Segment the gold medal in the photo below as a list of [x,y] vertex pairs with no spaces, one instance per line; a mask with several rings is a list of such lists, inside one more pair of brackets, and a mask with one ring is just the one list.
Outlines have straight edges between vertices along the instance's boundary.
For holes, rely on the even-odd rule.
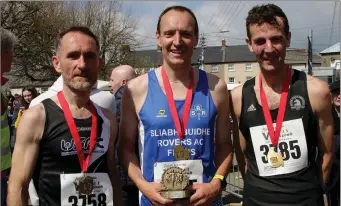
[[79,179],[79,184],[78,186],[80,195],[81,194],[90,195],[92,193],[93,189],[93,178],[85,175]]
[[184,148],[183,146],[177,145],[174,148],[174,156],[177,161],[184,160],[189,160],[189,151]]
[[282,158],[281,154],[276,153],[276,152],[272,150],[270,151],[269,151],[267,156],[268,160],[270,163],[271,167],[276,168],[282,166],[284,164],[283,157]]

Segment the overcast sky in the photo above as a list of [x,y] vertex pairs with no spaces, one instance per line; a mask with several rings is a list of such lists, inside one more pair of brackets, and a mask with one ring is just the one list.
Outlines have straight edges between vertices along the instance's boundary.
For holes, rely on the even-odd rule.
[[[127,1],[123,1],[123,6],[132,8],[134,12],[134,17],[139,19],[139,28],[136,33],[145,42],[139,49],[156,49],[156,44],[155,35],[157,20],[160,13],[167,7],[173,5],[180,5],[188,7],[194,12],[198,20],[200,33],[207,33],[207,45],[221,45],[221,39],[225,38],[228,45],[244,45],[246,36],[245,21],[248,12],[253,6],[271,2],[269,1]],[[313,29],[313,52],[318,53],[332,45],[340,41],[340,1],[271,1],[281,7],[288,17],[290,28],[292,35],[291,48],[307,48],[307,37],[310,29]],[[229,30],[229,33],[213,34],[208,34],[216,31]]]

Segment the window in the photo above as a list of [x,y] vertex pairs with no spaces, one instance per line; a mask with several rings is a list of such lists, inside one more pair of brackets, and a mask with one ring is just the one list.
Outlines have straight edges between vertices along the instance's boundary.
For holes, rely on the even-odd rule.
[[246,79],[247,80],[249,80],[253,78],[251,76],[247,76]]
[[245,71],[252,71],[252,64],[251,63],[247,63],[245,69]]
[[234,64],[228,64],[228,71],[235,71]]
[[235,82],[235,77],[229,77],[228,80],[229,85],[230,84],[234,84]]
[[213,73],[219,72],[219,68],[218,65],[212,65],[211,70],[212,74]]

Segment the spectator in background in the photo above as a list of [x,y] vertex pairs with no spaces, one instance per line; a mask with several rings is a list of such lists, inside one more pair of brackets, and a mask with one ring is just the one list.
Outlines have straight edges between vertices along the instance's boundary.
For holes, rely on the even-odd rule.
[[8,102],[12,102],[10,103],[12,104],[14,100],[14,96],[12,95],[11,91],[7,91],[7,95],[6,95]]
[[10,143],[11,147],[11,151],[13,151],[15,140],[15,131],[18,126],[21,117],[24,112],[24,111],[28,109],[30,104],[32,100],[38,96],[37,93],[36,89],[33,87],[26,87],[24,88],[23,88],[21,97],[19,102],[16,104],[15,105],[12,118],[13,135],[11,135],[11,139]]
[[[7,182],[9,173],[11,166],[11,161],[10,144],[9,146],[10,140],[10,128],[8,122],[8,99],[7,101],[2,93],[1,94],[1,126],[1,158],[1,200],[0,205],[6,205],[7,186]],[[13,33],[5,29],[1,28],[1,57],[0,59],[1,65],[0,69],[1,73],[1,87],[8,81],[3,75],[3,74],[10,71],[13,60],[13,50],[14,46],[17,41],[17,39]]]
[[[115,98],[116,104],[116,116],[119,124],[120,120],[120,111],[121,99],[127,82],[136,77],[136,74],[132,66],[127,65],[120,65],[112,70],[109,83],[109,87],[111,87]],[[116,167],[120,173],[120,177],[123,188],[124,202],[125,206],[135,205],[139,205],[139,197],[138,199],[139,192],[138,188],[123,170],[120,163],[116,153],[116,157],[115,159],[117,164]],[[136,142],[135,150],[138,155],[138,145]],[[117,140],[114,145],[117,147]]]
[[33,87],[24,87],[22,91],[22,95],[19,102],[15,105],[13,115],[13,121],[12,125],[17,124],[16,122],[24,111],[28,109],[30,104],[32,100],[38,96],[37,93],[36,89]]
[[20,98],[18,94],[15,94],[14,96],[14,100],[12,101],[13,103],[13,108],[15,108],[16,104],[18,104],[20,102]]

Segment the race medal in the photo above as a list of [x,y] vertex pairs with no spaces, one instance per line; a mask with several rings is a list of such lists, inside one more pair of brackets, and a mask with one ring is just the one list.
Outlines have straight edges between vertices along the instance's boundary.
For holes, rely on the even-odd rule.
[[279,154],[272,150],[270,151],[269,151],[267,156],[268,160],[270,163],[271,167],[276,168],[282,166],[284,164],[283,159],[283,157]]
[[79,189],[79,193],[81,194],[90,195],[92,193],[94,184],[93,179],[92,177],[88,176],[83,175],[85,176],[81,178],[80,177],[78,185]]
[[164,198],[171,199],[182,199],[190,197],[190,191],[184,189],[188,186],[189,182],[189,178],[185,170],[179,167],[168,167],[170,168],[166,169],[162,175],[162,178],[161,183],[163,187],[163,192],[162,190],[161,194]]
[[189,151],[184,148],[183,146],[177,145],[174,148],[174,156],[177,161],[184,160],[189,160]]
[[[73,140],[76,147],[78,159],[83,176],[84,177],[78,178],[78,190],[80,194],[84,194],[88,195],[92,193],[94,185],[93,178],[85,175],[88,169],[90,159],[96,145],[97,131],[97,115],[96,110],[94,105],[90,100],[90,110],[92,118],[91,123],[90,142],[88,154],[86,158],[84,156],[83,149],[79,134],[74,120],[70,109],[68,103],[65,98],[62,91],[61,91],[56,94],[61,106],[68,126]],[[77,185],[77,182],[74,183]]]
[[[282,87],[282,91],[280,99],[280,102],[278,110],[276,126],[276,129],[274,129],[272,121],[272,119],[265,92],[262,86],[262,77],[260,74],[259,78],[260,98],[262,106],[264,117],[268,131],[273,147],[277,148],[284,118],[285,114],[288,91],[290,84],[290,77],[291,71],[289,67],[287,65],[286,72],[286,78]],[[281,155],[272,150],[270,151],[269,151],[267,155],[269,163],[270,163],[271,167],[276,168],[285,164]]]

